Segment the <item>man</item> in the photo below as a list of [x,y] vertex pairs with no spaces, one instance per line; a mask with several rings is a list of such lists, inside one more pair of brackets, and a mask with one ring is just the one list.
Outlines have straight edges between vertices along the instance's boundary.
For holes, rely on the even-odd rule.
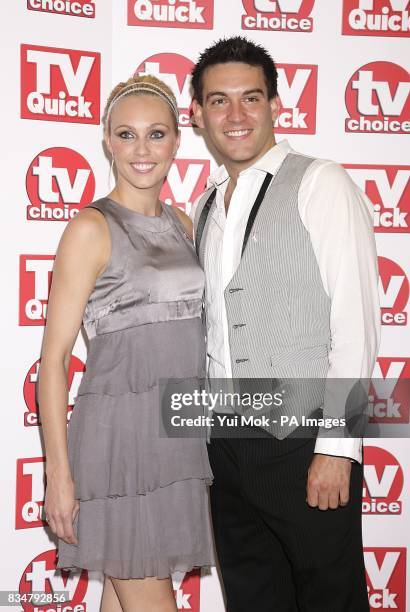
[[[276,67],[265,49],[240,36],[219,41],[204,51],[193,71],[193,115],[222,165],[209,179],[208,188],[193,209],[195,242],[206,276],[205,301],[209,379],[264,379],[286,378],[325,379],[319,406],[312,386],[297,407],[306,416],[323,407],[323,416],[335,414],[328,383],[335,379],[365,379],[371,377],[379,342],[379,314],[376,255],[369,201],[338,164],[294,153],[286,140],[276,144],[272,128],[279,111]],[[368,610],[361,530],[362,459],[360,438],[322,436],[304,439],[295,435],[295,429],[265,428],[248,438],[211,436],[209,454],[215,480],[211,488],[211,503],[216,543],[229,612],[294,612],[360,612]]]

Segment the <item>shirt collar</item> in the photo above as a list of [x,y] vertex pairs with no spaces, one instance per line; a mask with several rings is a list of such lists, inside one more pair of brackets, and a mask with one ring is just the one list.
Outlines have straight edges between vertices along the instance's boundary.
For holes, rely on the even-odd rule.
[[[292,151],[292,149],[286,139],[276,144],[262,157],[256,161],[253,165],[239,173],[239,177],[252,170],[258,170],[266,173],[269,172],[273,175],[288,153]],[[207,183],[207,188],[213,187],[218,187],[224,183],[229,177],[228,173],[224,165],[221,165],[218,169],[209,176]]]

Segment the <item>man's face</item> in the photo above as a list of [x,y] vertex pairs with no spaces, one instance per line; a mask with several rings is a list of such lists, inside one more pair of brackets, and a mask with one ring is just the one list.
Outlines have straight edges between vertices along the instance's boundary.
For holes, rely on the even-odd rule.
[[273,146],[274,140],[272,128],[278,112],[278,97],[268,101],[267,89],[262,68],[238,62],[231,62],[212,66],[206,69],[203,75],[203,100],[202,105],[195,101],[193,107],[195,121],[199,127],[205,129],[211,142],[221,157],[223,163],[240,171],[250,166]]

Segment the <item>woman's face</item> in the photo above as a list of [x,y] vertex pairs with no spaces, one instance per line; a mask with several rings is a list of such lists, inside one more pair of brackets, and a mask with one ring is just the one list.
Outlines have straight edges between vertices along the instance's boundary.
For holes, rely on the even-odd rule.
[[116,103],[111,111],[109,132],[105,136],[106,143],[109,150],[113,154],[118,176],[118,184],[139,189],[148,189],[161,186],[163,181],[166,176],[178,148],[180,140],[180,134],[176,132],[172,112],[166,101],[155,95],[130,95],[125,96]]

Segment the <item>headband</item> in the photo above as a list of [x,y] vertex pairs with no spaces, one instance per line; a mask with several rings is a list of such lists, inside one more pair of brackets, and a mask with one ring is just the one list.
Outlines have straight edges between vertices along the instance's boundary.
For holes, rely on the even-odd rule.
[[170,107],[178,124],[179,121],[179,114],[178,109],[175,104],[171,97],[158,86],[154,84],[150,83],[138,83],[134,84],[131,84],[126,87],[116,96],[112,100],[107,111],[107,123],[112,109],[116,102],[124,96],[134,91],[145,91],[157,95],[166,101]]

